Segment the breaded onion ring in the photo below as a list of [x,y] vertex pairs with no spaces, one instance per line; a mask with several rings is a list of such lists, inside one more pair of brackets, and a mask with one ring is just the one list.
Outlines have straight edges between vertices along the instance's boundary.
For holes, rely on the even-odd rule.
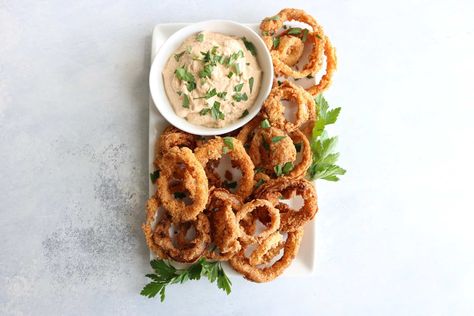
[[145,223],[141,226],[144,233],[147,245],[152,252],[159,258],[164,259],[168,258],[167,254],[162,250],[163,249],[154,243],[153,236],[153,231],[152,226],[156,215],[157,217],[158,210],[160,206],[158,201],[154,195],[148,199],[146,206],[146,218]]
[[284,35],[280,37],[280,41],[277,50],[278,51],[280,60],[284,63],[289,66],[294,66],[298,62],[302,55],[304,50],[304,43],[300,38],[295,36]]
[[216,136],[216,138],[212,139],[200,146],[196,148],[195,153],[196,158],[205,169],[209,161],[220,159],[223,155],[225,146],[233,167],[238,167],[242,173],[242,175],[235,193],[244,199],[250,195],[253,189],[254,181],[254,164],[246,152],[241,142],[235,138],[231,138],[233,148],[229,148],[224,142],[222,138]]
[[290,138],[288,134],[277,128],[272,127],[268,128],[261,128],[257,129],[250,144],[249,155],[256,166],[264,168],[273,173],[273,170],[276,165],[283,164],[287,162],[292,162],[296,160],[296,149],[291,138]]
[[296,130],[289,134],[293,144],[301,144],[301,160],[298,164],[294,165],[294,167],[287,176],[292,178],[296,178],[305,177],[306,173],[312,162],[312,154],[310,144],[308,138],[304,134],[304,133],[299,130]]
[[276,247],[282,240],[282,236],[279,232],[275,232],[269,236],[259,243],[257,247],[252,253],[249,257],[249,261],[250,265],[255,266],[264,262],[266,258],[264,258],[267,253],[272,249]]
[[321,93],[322,93],[329,87],[331,83],[332,77],[337,67],[337,59],[335,50],[332,45],[328,37],[326,37],[325,41],[324,52],[326,59],[326,70],[319,83],[306,89],[311,95],[316,96]]
[[155,145],[155,159],[154,164],[157,168],[158,162],[162,155],[166,152],[173,147],[187,147],[193,150],[196,146],[197,136],[182,131],[175,127],[170,125],[171,126],[166,127],[158,139]]
[[[294,9],[283,9],[275,16],[271,18],[267,18],[262,21],[260,28],[262,32],[262,36],[264,41],[271,53],[274,69],[276,74],[295,78],[302,78],[316,73],[322,68],[322,59],[325,41],[325,36],[322,27],[318,24],[314,18],[302,10]],[[291,65],[286,63],[284,52],[278,49],[283,37],[287,35],[287,31],[277,34],[286,21],[298,21],[309,25],[313,31],[308,31],[305,37],[306,41],[312,43],[312,48],[309,57],[308,63],[305,64],[301,70],[294,70]],[[279,38],[279,44],[275,48],[274,41],[274,37]],[[303,36],[301,31],[300,35]]]
[[[167,151],[159,161],[158,166],[160,172],[160,176],[157,181],[157,194],[165,209],[167,209],[172,217],[174,222],[181,222],[195,219],[198,214],[203,211],[207,203],[208,195],[208,181],[204,169],[193,153],[189,148],[183,148],[173,147]],[[169,183],[180,164],[184,164],[186,169],[184,173],[184,179],[183,183],[185,188],[189,191],[189,198],[193,201],[188,206],[184,201],[176,199],[170,187]]]
[[[287,132],[292,132],[304,124],[308,120],[316,116],[314,101],[311,95],[302,88],[290,82],[286,81],[281,85],[273,88],[269,96],[264,103],[262,110],[264,114],[268,119],[270,121],[271,125]],[[295,122],[288,121],[285,117],[285,110],[282,101],[284,100],[289,100],[293,101],[297,104],[297,108]]]
[[212,240],[219,250],[222,255],[231,252],[235,254],[241,247],[238,241],[240,234],[240,230],[236,219],[235,212],[238,212],[241,208],[243,203],[240,198],[224,189],[214,189],[210,195],[207,209],[210,218],[212,233]]
[[266,225],[265,229],[257,235],[249,234],[246,232],[248,231],[245,227],[241,227],[240,232],[240,240],[246,244],[260,241],[266,238],[280,227],[280,215],[278,210],[269,201],[261,199],[255,199],[243,205],[243,207],[237,212],[236,217],[239,227],[241,221],[247,222],[248,216],[252,216],[252,212],[260,212],[264,210],[268,215],[270,219]]
[[233,269],[240,273],[242,273],[246,279],[256,282],[267,282],[274,279],[283,273],[286,268],[290,265],[292,261],[297,255],[303,234],[303,229],[298,229],[292,232],[289,232],[283,248],[284,252],[282,257],[270,266],[261,268],[251,265],[248,258],[244,254],[245,249],[242,249],[239,253],[229,260],[229,262]]
[[198,215],[196,220],[191,222],[186,222],[178,224],[177,229],[181,230],[185,229],[184,236],[192,224],[194,227],[196,232],[194,238],[183,245],[183,241],[180,242],[181,246],[179,248],[175,247],[169,235],[172,222],[169,214],[164,214],[164,215],[157,224],[153,236],[153,242],[159,247],[172,259],[179,262],[184,262],[188,263],[196,261],[203,253],[207,247],[210,241],[210,225],[206,215],[202,213]]
[[[313,219],[318,209],[316,192],[312,183],[303,178],[297,179],[293,179],[286,177],[282,177],[270,181],[257,190],[256,197],[260,199],[268,200],[280,210],[281,222],[280,230],[287,232],[293,231],[298,229],[307,222]],[[280,198],[289,199],[296,195],[299,195],[303,198],[304,204],[301,209],[296,211],[292,209],[286,204],[280,202]]]

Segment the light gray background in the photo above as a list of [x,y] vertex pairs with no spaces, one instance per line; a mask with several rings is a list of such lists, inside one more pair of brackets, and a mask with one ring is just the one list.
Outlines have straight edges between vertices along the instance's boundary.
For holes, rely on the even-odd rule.
[[[136,315],[140,314],[207,315],[474,315],[473,194],[473,108],[474,4],[470,1],[246,1],[55,1],[0,1],[0,315]],[[343,106],[340,122],[331,132],[340,136],[341,165],[349,170],[340,183],[320,183],[320,211],[317,221],[317,274],[307,278],[282,278],[262,286],[233,277],[233,293],[228,297],[206,282],[193,282],[169,289],[165,304],[138,296],[145,281],[143,275],[149,271],[148,254],[140,229],[147,190],[148,89],[147,84],[151,31],[156,23],[198,21],[215,17],[253,23],[289,5],[306,9],[318,18],[338,49],[340,66],[327,98],[331,104]]]

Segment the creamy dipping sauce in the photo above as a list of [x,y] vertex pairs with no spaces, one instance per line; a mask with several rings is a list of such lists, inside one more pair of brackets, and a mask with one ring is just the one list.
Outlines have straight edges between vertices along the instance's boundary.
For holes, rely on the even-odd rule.
[[256,57],[256,51],[254,46],[244,38],[240,38],[219,33],[201,32],[186,39],[169,59],[163,71],[163,76],[165,88],[168,98],[173,107],[176,114],[194,124],[213,128],[226,126],[247,115],[249,110],[253,105],[258,95],[261,83],[262,71]]

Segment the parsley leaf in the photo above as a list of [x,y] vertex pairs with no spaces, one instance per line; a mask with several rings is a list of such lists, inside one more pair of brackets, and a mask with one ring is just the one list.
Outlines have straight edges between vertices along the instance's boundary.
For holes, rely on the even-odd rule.
[[200,78],[207,78],[205,77],[211,78],[212,70],[213,70],[213,66],[209,64],[208,64],[204,66],[202,70],[200,70],[198,75],[199,75]]
[[294,27],[296,28],[289,28],[287,34],[292,35],[296,35],[301,34],[302,30],[302,28],[298,27]]
[[276,143],[280,141],[286,137],[287,136],[274,136],[275,137],[272,137],[271,141],[273,142],[271,143]]
[[263,128],[269,128],[271,126],[269,121],[267,120],[269,119],[264,119],[263,121],[262,119],[260,126]]
[[183,67],[178,67],[175,71],[176,77],[181,80],[187,82],[187,87],[188,91],[191,91],[195,89],[196,87],[195,79],[194,76]]
[[240,118],[242,118],[248,115],[249,113],[249,111],[248,110],[244,110],[244,111],[241,116]]
[[183,52],[174,55],[175,60],[179,62],[180,58],[183,56],[186,51],[181,51]]
[[252,93],[253,89],[254,81],[254,77],[250,77],[249,80],[249,86],[250,94]]
[[217,280],[217,287],[225,291],[227,295],[231,293],[231,289],[232,283],[225,273],[220,262],[209,262],[202,258],[187,268],[181,269],[176,269],[169,263],[163,260],[154,259],[150,263],[155,273],[153,274],[149,274],[145,275],[153,281],[149,283],[141,290],[140,294],[149,298],[153,298],[159,293],[161,302],[163,302],[165,298],[165,290],[168,285],[182,283],[189,280],[198,280],[203,276],[207,277],[210,282],[213,283]]
[[288,174],[294,167],[292,162],[286,162],[285,164],[277,165],[274,168],[275,174],[279,177]]
[[258,188],[266,182],[262,179],[259,179],[255,185],[255,188]]
[[277,49],[280,43],[280,38],[281,37],[277,36],[273,38],[273,48],[276,49]]
[[271,20],[276,21],[280,19],[281,18],[277,15],[270,17],[268,17],[264,20]]
[[150,179],[152,183],[155,183],[157,179],[158,179],[160,175],[160,171],[158,170],[157,170],[152,173],[150,173]]
[[234,149],[233,140],[233,138],[231,137],[223,137],[224,146],[223,147],[223,153],[225,154]]
[[338,181],[340,176],[345,174],[346,170],[335,164],[340,154],[335,152],[335,147],[337,143],[337,137],[329,137],[325,129],[326,125],[334,124],[338,117],[341,109],[340,107],[329,110],[329,106],[324,97],[320,94],[315,99],[315,104],[318,118],[313,128],[310,143],[313,156],[313,160],[311,165],[308,170],[308,175],[310,179],[322,179],[330,181]]
[[203,42],[204,38],[204,34],[203,33],[199,33],[196,37],[196,40],[199,42]]
[[212,116],[214,120],[224,120],[225,116],[223,112],[220,111],[220,103],[216,101],[215,101],[213,105],[210,110]]
[[203,95],[205,96],[194,98],[195,99],[208,99],[217,95],[217,92],[215,88],[211,89],[210,89]]
[[302,38],[302,42],[306,42],[307,38],[309,32],[308,29],[304,29],[303,32]]
[[232,97],[235,101],[240,102],[240,101],[244,101],[248,100],[248,97],[246,93],[241,94],[243,93],[237,92],[239,93],[235,93]]
[[257,55],[257,51],[255,45],[251,42],[246,39],[246,37],[242,37],[242,41],[243,41],[246,48],[246,49],[250,51],[253,56],[255,56]]
[[236,92],[240,92],[242,90],[244,83],[240,83],[242,84],[239,84],[235,86],[234,87],[234,91]]
[[182,107],[185,108],[189,108],[190,101],[188,96],[187,94],[183,94],[183,100]]

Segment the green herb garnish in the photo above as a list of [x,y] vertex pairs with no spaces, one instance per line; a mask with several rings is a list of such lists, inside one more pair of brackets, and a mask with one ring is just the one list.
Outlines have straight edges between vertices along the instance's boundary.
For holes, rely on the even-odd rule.
[[225,92],[219,92],[216,94],[217,96],[218,97],[224,100],[225,100],[225,98],[227,94],[227,92],[223,91]]
[[175,71],[176,77],[181,80],[187,82],[186,87],[187,85],[187,90],[190,91],[194,90],[196,87],[195,79],[194,76],[183,67],[178,67]]
[[268,17],[264,20],[274,20],[275,21],[280,19],[280,17],[278,15],[274,15],[276,16]]
[[199,33],[196,37],[196,40],[199,42],[203,42],[204,38],[204,34],[203,33]]
[[234,149],[233,140],[233,138],[231,137],[224,137],[223,140],[224,144],[223,149],[223,153],[225,154]]
[[207,66],[206,64],[200,72],[199,70],[199,74],[198,74],[200,78],[207,78],[205,77],[211,78],[212,70],[213,70],[213,66],[209,64],[207,64]]
[[259,179],[255,185],[255,188],[258,188],[266,182],[262,179]]
[[227,77],[230,79],[233,75],[234,74],[232,71],[228,73]]
[[187,268],[181,269],[177,269],[168,262],[163,260],[152,260],[150,263],[155,273],[145,275],[152,280],[152,281],[145,286],[140,293],[140,294],[149,298],[153,298],[159,293],[161,302],[163,302],[165,298],[165,291],[167,286],[172,284],[183,283],[189,280],[198,280],[203,276],[207,277],[210,282],[213,283],[217,280],[217,286],[229,295],[231,292],[232,283],[225,273],[219,261],[211,262],[206,261],[206,259],[202,258]]
[[302,42],[306,42],[308,34],[309,30],[308,32],[308,29],[303,29]]
[[254,78],[252,77],[250,77],[249,80],[249,86],[250,94],[252,94],[254,82]]
[[225,116],[223,112],[220,111],[220,103],[216,101],[215,101],[212,107],[211,108],[211,116],[212,116],[214,120],[224,120]]
[[215,88],[211,89],[210,89],[203,95],[205,96],[194,98],[195,99],[208,99],[217,95],[217,92]]
[[240,83],[242,84],[239,84],[235,86],[233,87],[235,88],[233,88],[235,92],[240,92],[242,90],[244,83]]
[[241,116],[239,117],[242,118],[248,115],[249,113],[249,111],[248,110],[244,110]]
[[274,136],[275,137],[272,137],[271,141],[273,142],[271,143],[276,143],[280,141],[286,137],[287,136]]
[[278,177],[288,174],[294,167],[292,162],[287,162],[287,163],[280,165],[276,165],[274,168],[275,173]]
[[247,101],[248,99],[248,97],[246,93],[241,94],[243,93],[237,92],[239,93],[235,93],[232,97],[235,101],[239,102],[243,101]]
[[183,56],[186,51],[181,51],[183,52],[174,55],[175,60],[178,62],[179,62],[180,58]]
[[186,94],[183,95],[183,100],[182,107],[185,108],[189,108],[190,101],[188,95]]
[[315,98],[315,104],[318,118],[313,128],[310,141],[313,158],[312,163],[308,170],[308,175],[310,179],[324,179],[330,181],[338,181],[340,176],[345,174],[346,170],[335,164],[339,157],[339,153],[335,152],[335,147],[337,143],[337,137],[328,137],[325,127],[336,122],[341,109],[340,107],[330,110],[327,102],[321,94]]
[[276,49],[278,48],[280,42],[280,38],[281,37],[277,36],[273,38],[273,48]]
[[253,43],[247,40],[246,37],[242,37],[242,39],[247,50],[249,50],[253,56],[255,56],[257,55],[257,51],[256,48]]
[[267,128],[271,127],[270,122],[269,123],[268,119],[264,119],[263,121],[262,119],[260,126],[263,128]]
[[160,171],[158,170],[157,170],[152,173],[150,173],[150,179],[152,183],[155,183],[157,179],[158,179],[160,175]]
[[266,140],[266,139],[262,137],[262,145],[266,151],[270,151],[270,146]]
[[292,35],[296,35],[301,34],[302,30],[302,28],[296,27],[294,28],[289,28],[289,31],[288,29],[287,34]]

